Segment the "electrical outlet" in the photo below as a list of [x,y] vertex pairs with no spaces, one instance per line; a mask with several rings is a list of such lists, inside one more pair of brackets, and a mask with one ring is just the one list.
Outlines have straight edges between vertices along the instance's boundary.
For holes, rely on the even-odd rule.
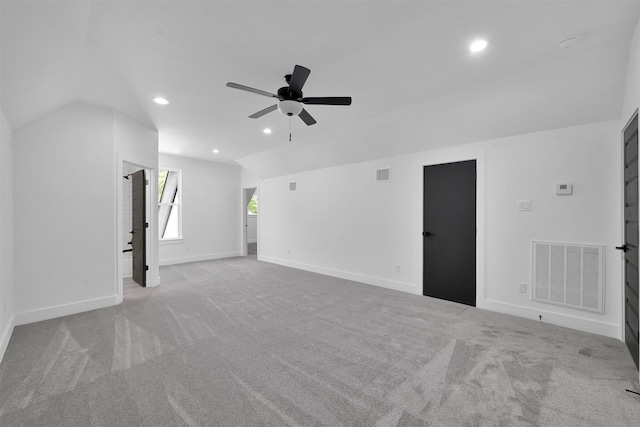
[[527,283],[525,282],[518,282],[518,292],[521,293],[527,293]]
[[287,251],[288,256],[289,255],[291,254],[291,250],[289,248]]
[[400,273],[401,269],[400,265],[396,265],[395,268],[396,273]]

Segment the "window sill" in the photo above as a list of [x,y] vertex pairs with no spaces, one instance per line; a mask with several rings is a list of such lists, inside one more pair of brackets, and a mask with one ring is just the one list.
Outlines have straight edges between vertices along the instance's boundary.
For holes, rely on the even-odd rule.
[[159,244],[161,245],[180,244],[184,243],[184,239],[182,238],[177,238],[173,239],[159,239]]

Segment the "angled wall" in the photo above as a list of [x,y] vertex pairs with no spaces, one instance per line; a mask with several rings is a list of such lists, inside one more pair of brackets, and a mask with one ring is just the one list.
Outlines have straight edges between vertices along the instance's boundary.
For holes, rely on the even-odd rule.
[[16,131],[14,135],[15,251],[15,299],[18,324],[25,323],[115,304],[115,262],[116,250],[114,236],[115,225],[114,188],[113,111],[108,109],[81,103],[73,103]]
[[76,101],[52,113],[15,131],[13,141],[14,151],[13,162],[15,276],[14,289],[16,324],[28,323],[113,305],[119,302],[118,275],[117,203],[118,189],[116,148],[138,142],[149,147],[155,132],[141,132],[147,139],[139,141],[140,132],[133,131],[131,123],[113,110]]

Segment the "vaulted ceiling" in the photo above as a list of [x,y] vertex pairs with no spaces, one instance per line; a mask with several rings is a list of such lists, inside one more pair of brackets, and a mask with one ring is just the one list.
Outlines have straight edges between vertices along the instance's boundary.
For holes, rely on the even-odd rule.
[[[640,17],[640,1],[175,1],[2,1],[1,5],[1,109],[14,130],[70,102],[80,100],[120,110],[159,131],[161,152],[223,162],[237,162],[264,176],[381,157],[473,141],[616,118],[620,115],[631,37]],[[353,96],[352,106],[307,106],[318,123],[312,126],[274,112],[255,120],[247,116],[275,103],[268,98],[228,88],[226,82],[231,81],[272,92],[285,85],[284,77],[297,63],[312,69],[304,89],[305,96]],[[468,51],[469,42],[478,37],[488,39],[489,47],[479,55]],[[558,49],[557,42],[570,36],[580,37],[571,49]],[[171,102],[162,107],[151,100],[161,95]],[[274,131],[269,136],[261,132],[266,126]],[[290,125],[294,140],[289,142]]]

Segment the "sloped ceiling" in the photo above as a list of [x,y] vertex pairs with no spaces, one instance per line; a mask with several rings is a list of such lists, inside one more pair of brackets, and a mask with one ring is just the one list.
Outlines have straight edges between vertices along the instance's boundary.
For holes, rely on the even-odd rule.
[[[640,1],[379,1],[4,1],[0,2],[2,57],[0,76],[2,110],[14,130],[76,99],[118,109],[159,131],[161,152],[244,165],[263,177],[485,139],[615,118],[620,115],[630,41],[640,15]],[[268,98],[227,88],[224,83],[231,81],[273,92],[285,84],[283,77],[298,63],[312,69],[304,90],[306,96],[353,96],[351,107],[307,106],[319,123],[308,128],[297,117],[292,120],[275,112],[254,121],[247,116],[274,103]],[[468,42],[482,36],[491,43],[483,54],[470,54]],[[557,42],[575,34],[580,42],[571,49],[558,49]],[[160,107],[150,100],[162,95],[172,103]],[[261,132],[266,126],[274,130],[270,136]],[[294,138],[289,142],[289,126]]]

